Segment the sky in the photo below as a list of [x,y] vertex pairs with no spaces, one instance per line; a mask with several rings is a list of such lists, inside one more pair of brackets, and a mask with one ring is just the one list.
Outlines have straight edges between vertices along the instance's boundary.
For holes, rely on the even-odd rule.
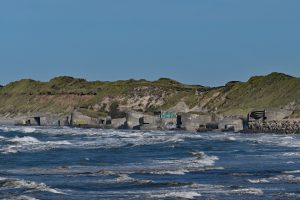
[[0,0],[0,84],[5,84],[23,78],[29,78],[42,81],[47,81],[56,76],[66,75],[83,78],[90,80],[101,80],[112,81],[122,79],[142,79],[155,80],[161,77],[169,77],[188,84],[194,84],[215,86],[222,85],[231,80],[247,81],[250,76],[267,74],[274,71],[286,73],[295,76],[300,76],[300,0],[294,0],[121,0]]

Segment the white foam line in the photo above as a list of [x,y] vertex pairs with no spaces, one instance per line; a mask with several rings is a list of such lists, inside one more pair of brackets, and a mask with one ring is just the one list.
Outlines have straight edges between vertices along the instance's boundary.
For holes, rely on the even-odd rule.
[[66,194],[56,189],[54,189],[48,186],[44,183],[38,183],[31,181],[20,179],[11,179],[0,177],[0,180],[2,189],[6,189],[4,188],[10,189],[14,189],[25,188],[28,190],[34,190],[48,192],[58,194]]
[[[254,184],[258,183],[262,183],[277,182],[281,182],[296,183],[300,183],[300,177],[298,177],[291,175],[278,175],[276,176],[267,178],[252,180],[253,179],[248,179],[249,182]],[[300,172],[300,171],[287,171],[287,174],[293,174],[293,172],[298,172],[296,173]]]
[[179,192],[176,191],[172,192],[167,192],[163,194],[161,194],[151,195],[152,198],[176,198],[191,199],[195,199],[195,197],[200,197],[201,195],[201,194],[194,191],[183,191]]

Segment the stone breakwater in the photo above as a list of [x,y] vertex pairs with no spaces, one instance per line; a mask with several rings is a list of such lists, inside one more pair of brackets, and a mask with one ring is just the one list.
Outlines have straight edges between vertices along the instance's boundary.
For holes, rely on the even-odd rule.
[[249,123],[249,131],[254,132],[273,133],[280,133],[291,134],[300,133],[300,120],[276,120],[271,121],[257,121]]

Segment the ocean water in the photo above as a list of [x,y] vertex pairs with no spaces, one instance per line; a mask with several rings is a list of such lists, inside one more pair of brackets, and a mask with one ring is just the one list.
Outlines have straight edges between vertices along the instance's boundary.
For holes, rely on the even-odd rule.
[[216,199],[232,200],[241,199],[245,200],[252,199],[272,200],[277,199],[300,199],[300,135],[250,134],[228,133],[204,133],[153,131],[134,131],[64,128],[16,127],[0,126],[0,199],[56,199],[60,200],[77,199],[195,199],[211,200]]

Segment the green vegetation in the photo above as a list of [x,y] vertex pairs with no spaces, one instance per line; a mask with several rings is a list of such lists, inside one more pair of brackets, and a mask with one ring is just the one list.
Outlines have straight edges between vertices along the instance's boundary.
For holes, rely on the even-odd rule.
[[185,97],[187,95],[184,93],[175,93],[171,94],[168,94],[165,100],[165,104],[163,106],[162,105],[160,109],[164,110],[168,109],[172,107],[178,103],[179,103],[181,99]]
[[277,73],[272,73],[272,74],[265,76],[254,77],[250,78],[248,82],[235,84],[228,93],[225,100],[221,102],[221,111],[231,112],[236,111],[240,113],[246,113],[250,110],[255,109],[281,108],[292,102],[300,99],[300,79],[283,74]]
[[185,103],[189,106],[190,109],[196,106],[197,106],[198,102],[199,102],[199,98],[195,95],[189,94],[191,95],[188,95],[183,99]]
[[[293,103],[295,109],[293,115],[300,118],[300,79],[279,73],[273,73],[266,76],[256,76],[251,78],[246,82],[230,82],[223,87],[211,88],[200,86],[185,85],[174,80],[166,78],[162,78],[156,81],[138,80],[133,79],[110,82],[94,81],[90,82],[83,79],[79,79],[65,76],[53,78],[48,82],[43,82],[27,79],[14,82],[0,88],[0,113],[15,115],[19,113],[49,112],[52,113],[69,113],[76,109],[81,113],[95,118],[108,115],[116,118],[125,116],[125,112],[121,109],[125,107],[130,110],[135,109],[138,111],[143,110],[148,113],[168,109],[173,107],[181,101],[186,103],[191,110],[196,106],[202,107],[209,113],[221,113],[229,115],[244,115],[250,111],[256,109],[281,108]],[[140,102],[141,105],[131,109],[132,104],[144,98],[149,102]],[[96,110],[94,105],[99,105]]]

